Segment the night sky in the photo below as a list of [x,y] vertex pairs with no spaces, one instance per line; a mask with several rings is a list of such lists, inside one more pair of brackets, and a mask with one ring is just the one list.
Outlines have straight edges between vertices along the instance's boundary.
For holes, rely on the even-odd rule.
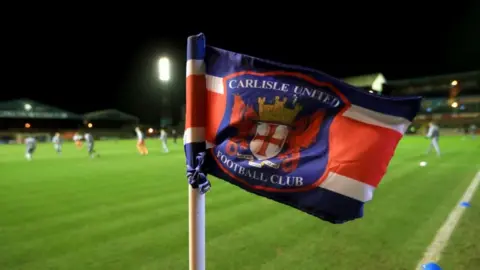
[[[161,11],[153,9],[146,13],[86,12],[58,15],[59,11],[33,20],[26,13],[21,16],[31,19],[30,23],[2,27],[4,47],[2,55],[3,81],[0,99],[28,98],[78,113],[113,108],[138,116],[146,123],[158,123],[160,111],[159,104],[160,95],[166,91],[173,91],[173,105],[180,114],[179,106],[183,104],[185,84],[185,48],[188,35],[205,32],[208,44],[229,50],[286,63],[312,67],[339,78],[377,72],[382,72],[388,80],[418,77],[480,69],[480,4],[476,1],[456,1],[456,6],[408,6],[401,8],[387,5],[362,11],[350,6],[349,11],[342,11],[341,7],[318,9],[311,13],[312,7],[300,7],[298,14],[293,11],[281,13],[271,11],[247,13],[233,10],[216,11],[204,16],[203,23],[187,23],[184,17],[194,16],[179,10],[160,15]],[[162,85],[157,78],[156,61],[163,55],[170,57],[173,65],[172,78],[168,85]],[[229,24],[229,13],[234,19]]]

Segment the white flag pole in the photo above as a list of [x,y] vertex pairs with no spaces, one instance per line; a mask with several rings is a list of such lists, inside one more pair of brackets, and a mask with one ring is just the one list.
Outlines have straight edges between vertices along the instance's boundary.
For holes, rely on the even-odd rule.
[[[186,106],[186,120],[185,143],[205,143],[205,126],[206,98],[205,69],[204,63],[205,49],[205,39],[203,33],[195,36],[189,36],[187,44],[187,71],[186,94],[187,99]],[[189,270],[205,270],[206,266],[205,245],[205,194],[201,194],[200,187],[195,189],[189,184]],[[205,151],[204,147],[199,151]]]
[[189,185],[189,270],[205,270],[205,194],[200,194],[199,189],[194,189]]

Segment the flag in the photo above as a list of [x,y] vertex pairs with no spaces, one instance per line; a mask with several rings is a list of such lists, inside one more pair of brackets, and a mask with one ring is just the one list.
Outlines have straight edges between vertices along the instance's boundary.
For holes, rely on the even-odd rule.
[[283,64],[205,45],[205,35],[201,34],[188,38],[187,61],[186,125],[184,136],[188,183],[202,194],[210,190],[211,184],[207,176],[214,176],[252,193],[292,207],[326,221],[336,224],[362,218],[364,204],[371,199],[383,176],[399,142],[419,110],[421,97],[394,98],[371,94],[321,72],[308,68]]

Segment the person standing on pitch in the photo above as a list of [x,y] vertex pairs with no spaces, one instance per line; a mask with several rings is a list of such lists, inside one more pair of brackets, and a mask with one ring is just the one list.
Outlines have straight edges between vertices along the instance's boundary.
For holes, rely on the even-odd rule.
[[437,154],[437,156],[440,156],[440,150],[439,145],[438,143],[440,134],[439,133],[439,127],[432,122],[429,123],[429,128],[426,137],[430,139],[431,141],[427,153],[428,155],[431,151],[432,147],[434,148]]
[[177,133],[175,129],[173,129],[172,132],[173,141],[176,145],[177,137]]
[[161,129],[160,135],[160,139],[162,142],[162,144],[164,152],[168,153],[169,151],[168,147],[167,146],[167,132],[163,129]]
[[36,139],[33,137],[28,137],[25,139],[26,149],[26,153],[25,155],[27,160],[32,160],[32,156],[36,148]]
[[60,133],[56,132],[54,136],[52,140],[52,141],[54,145],[55,151],[56,149],[57,154],[61,154],[62,150],[63,139],[61,138]]
[[138,126],[137,128],[136,126],[135,131],[137,135],[137,148],[140,154],[142,155],[146,155],[148,154],[148,150],[145,145],[145,136],[143,132],[142,132]]
[[75,133],[73,137],[73,139],[77,148],[80,149],[82,146],[82,135],[78,134],[80,133]]
[[85,141],[86,141],[88,152],[91,158],[93,158],[98,155],[95,150],[94,147],[94,140],[93,136],[89,133],[85,133],[84,136]]
[[472,138],[475,139],[477,130],[477,126],[475,124],[471,124],[469,128],[469,132],[470,132]]

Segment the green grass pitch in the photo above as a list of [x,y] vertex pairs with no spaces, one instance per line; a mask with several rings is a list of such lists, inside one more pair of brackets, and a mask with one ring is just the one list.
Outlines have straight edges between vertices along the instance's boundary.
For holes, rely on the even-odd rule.
[[[86,149],[77,150],[73,144],[65,143],[63,156],[57,156],[51,144],[40,144],[31,163],[24,159],[24,145],[0,145],[0,270],[30,269],[35,270],[57,269],[74,270],[107,269],[164,270],[188,270],[188,198],[182,142],[176,145],[170,142],[171,153],[163,154],[159,140],[148,140],[150,156],[138,156],[134,141],[98,142],[96,148],[102,157],[94,159],[87,158]],[[424,155],[429,141],[419,137],[406,137],[401,142],[384,179],[375,193],[373,201],[367,203],[364,218],[344,225],[332,225],[291,208],[251,194],[217,179],[212,179],[212,189],[207,195],[207,270],[281,270],[364,269],[413,270],[440,227],[460,198],[479,169],[480,161],[480,140],[464,139],[460,137],[442,137],[440,142],[444,156]],[[480,269],[480,196],[478,191],[453,235],[440,263],[445,269],[466,270]],[[427,167],[419,167],[420,161],[428,161]]]

